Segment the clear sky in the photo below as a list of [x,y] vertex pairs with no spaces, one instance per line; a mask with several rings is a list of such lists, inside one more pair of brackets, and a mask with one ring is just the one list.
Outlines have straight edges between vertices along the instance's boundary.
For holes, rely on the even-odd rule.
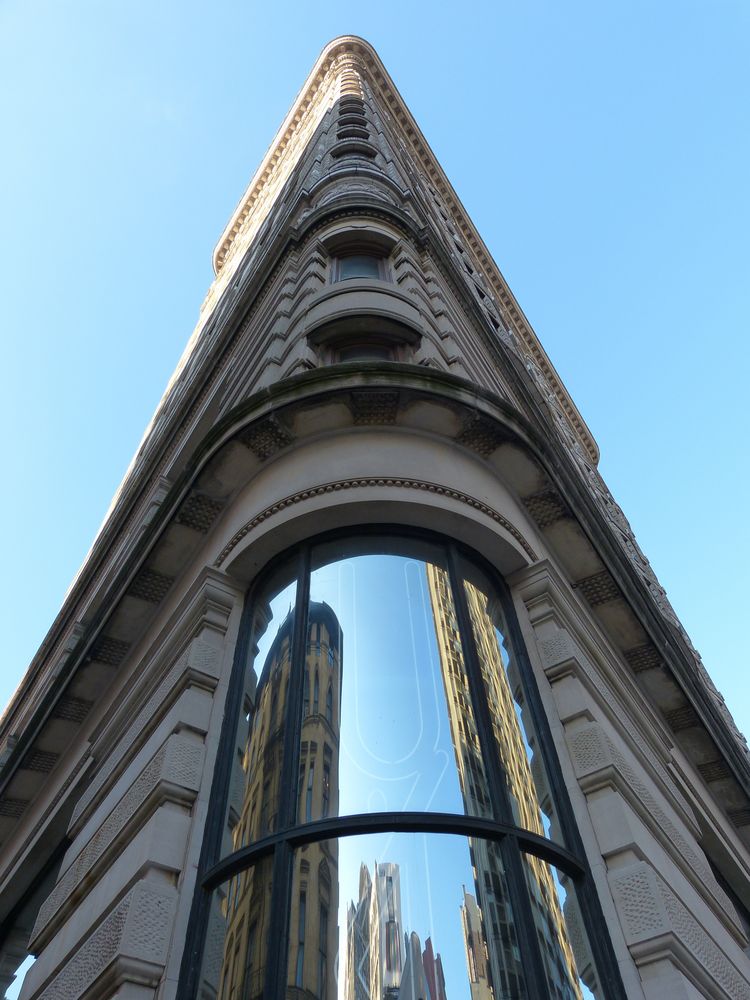
[[3,0],[0,4],[0,99],[4,136],[0,170],[0,261],[4,371],[5,478],[0,496],[5,554],[1,604],[5,618],[0,703],[5,704],[62,602],[197,318],[211,275],[210,258],[216,240],[324,43],[340,33],[361,33],[380,54],[602,448],[601,468],[703,658],[745,731],[750,729],[745,602],[750,551],[747,462],[748,262],[750,147],[750,7],[745,0],[593,2],[379,3],[232,3]]

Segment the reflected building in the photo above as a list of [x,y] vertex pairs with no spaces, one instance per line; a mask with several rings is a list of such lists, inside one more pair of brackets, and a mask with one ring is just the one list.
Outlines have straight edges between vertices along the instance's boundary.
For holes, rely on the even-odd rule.
[[434,952],[431,939],[427,937],[424,952],[418,934],[413,931],[404,932],[402,921],[400,874],[399,865],[391,862],[375,862],[372,877],[365,863],[360,866],[359,897],[356,903],[350,901],[347,911],[347,955],[344,994],[345,1000],[447,1000],[441,955]]
[[474,896],[467,892],[464,886],[461,914],[468,976],[471,996],[471,1000],[493,1000],[494,993],[492,988],[481,912]]
[[[536,834],[545,836],[542,807],[551,812],[551,802],[543,772],[532,773],[535,754],[523,735],[509,678],[514,666],[504,660],[503,636],[495,626],[486,594],[466,580],[465,593],[493,727],[494,745],[502,764],[516,824]],[[462,911],[467,961],[473,998],[515,998],[522,994],[523,972],[505,885],[504,867],[496,844],[474,838],[470,842],[477,897],[464,892]],[[463,653],[446,570],[428,563],[426,569],[459,781],[466,811],[470,815],[488,816],[490,799],[463,660]],[[527,877],[536,928],[543,954],[549,995],[560,1000],[582,1000],[573,952],[552,871],[546,863],[535,857],[527,858]]]
[[[338,812],[340,704],[342,669],[342,635],[337,617],[325,602],[310,602],[304,676],[300,758],[299,763],[297,822],[310,822]],[[237,774],[242,776],[244,786],[238,809],[229,809],[232,851],[256,842],[276,830],[291,660],[293,617],[291,611],[281,624],[263,664],[253,704],[248,704],[249,730]],[[287,996],[307,1000],[336,1000],[335,963],[338,932],[338,844],[333,840],[308,845],[296,852],[289,928],[290,956]],[[271,865],[261,864],[232,879],[223,907],[226,931],[218,994],[219,1000],[257,1000],[263,996],[271,890]]]

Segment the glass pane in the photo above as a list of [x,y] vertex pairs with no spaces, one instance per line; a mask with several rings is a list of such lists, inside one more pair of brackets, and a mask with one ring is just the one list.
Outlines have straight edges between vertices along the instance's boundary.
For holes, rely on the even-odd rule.
[[273,832],[276,827],[286,714],[286,703],[291,662],[291,651],[296,583],[290,568],[286,567],[273,578],[255,602],[239,720],[234,752],[226,830],[222,851],[225,855]]
[[558,826],[545,765],[542,759],[541,750],[526,702],[517,661],[511,650],[498,596],[484,576],[472,565],[462,560],[465,594],[480,662],[485,690],[493,725],[496,749],[505,773],[513,814],[513,823],[533,832],[562,842],[562,836]]
[[393,352],[390,347],[384,345],[363,343],[340,347],[338,351],[338,359],[342,362],[361,360],[392,360]]
[[441,551],[430,545],[381,540],[375,553],[371,539],[323,546],[314,552],[304,685],[298,812],[300,821],[361,812],[438,811],[490,815],[489,797],[480,753],[453,604]]
[[537,857],[529,855],[524,857],[524,867],[530,892],[533,915],[540,947],[549,996],[563,1000],[595,1000],[602,997],[594,964],[572,882],[568,877]]
[[212,896],[208,927],[197,996],[202,1000],[261,1000],[268,958],[268,928],[270,916],[273,859],[269,856],[215,890]]
[[310,845],[295,852],[287,975],[287,996],[335,1000],[520,1000],[527,996],[499,849],[495,844],[448,835],[392,833],[344,838],[321,845]]
[[340,258],[339,267],[340,280],[344,280],[352,278],[379,278],[380,274],[380,262],[379,258],[371,255],[357,254],[359,255],[350,255]]

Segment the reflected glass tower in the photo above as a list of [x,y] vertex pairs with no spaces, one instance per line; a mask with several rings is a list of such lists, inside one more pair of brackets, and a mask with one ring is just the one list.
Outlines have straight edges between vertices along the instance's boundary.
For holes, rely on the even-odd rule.
[[414,931],[404,930],[402,920],[400,865],[392,862],[375,862],[372,877],[365,863],[360,866],[359,898],[356,903],[350,901],[347,911],[347,959],[344,994],[345,1000],[447,1000],[441,955],[434,952],[431,939],[427,937],[423,951],[419,935]]

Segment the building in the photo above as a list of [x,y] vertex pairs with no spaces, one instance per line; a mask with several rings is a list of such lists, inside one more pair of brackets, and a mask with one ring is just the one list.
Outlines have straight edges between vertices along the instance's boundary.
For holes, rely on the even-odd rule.
[[[21,987],[22,1000],[349,997],[363,1000],[371,986],[352,972],[369,968],[380,993],[397,990],[395,956],[411,990],[437,1000],[476,996],[645,998],[743,998],[750,994],[750,770],[747,748],[597,469],[597,445],[381,62],[367,42],[344,36],[324,49],[220,239],[200,320],[99,534],[55,622],[0,723],[0,985],[6,989],[27,953],[37,956]],[[344,813],[353,791],[344,737],[364,719],[388,743],[412,734],[427,746],[444,719],[453,749],[424,764],[427,785],[450,779],[456,794],[443,809],[426,799]],[[397,866],[413,907],[435,901],[433,920],[405,927],[389,916],[387,871],[362,874],[359,861],[344,872],[344,844],[383,833],[428,840],[435,870],[383,856],[377,864]],[[361,595],[352,562],[362,554],[413,565],[399,594]],[[378,697],[343,709],[365,650],[379,644]],[[319,599],[318,573],[339,566],[336,603]],[[340,912],[352,896],[338,890],[356,878],[371,907]],[[392,627],[404,604],[409,622],[429,635],[414,657],[413,630]],[[339,975],[339,928],[355,928],[346,944],[349,974]],[[360,616],[353,631],[340,608],[346,604]],[[408,724],[388,730],[403,705]],[[406,649],[416,674],[401,671]]]

